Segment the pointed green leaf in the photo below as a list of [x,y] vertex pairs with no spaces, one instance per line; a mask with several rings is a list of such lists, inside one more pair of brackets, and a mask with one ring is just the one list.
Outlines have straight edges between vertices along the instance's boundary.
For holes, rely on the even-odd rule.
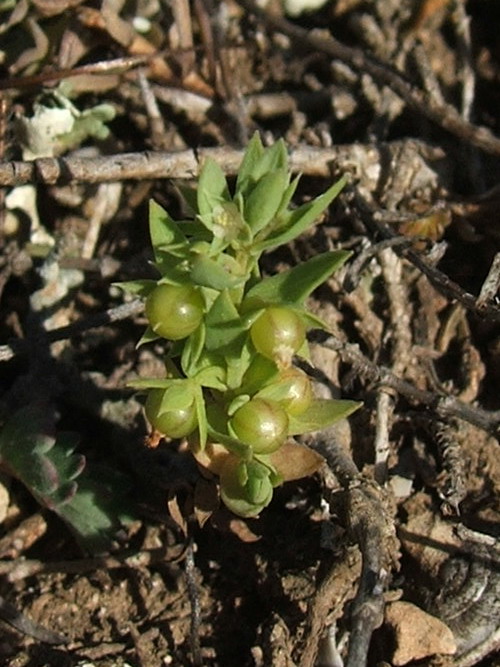
[[227,269],[222,266],[215,260],[210,258],[205,255],[197,254],[192,262],[191,267],[190,275],[193,282],[198,285],[211,288],[219,291],[228,288],[236,287],[244,282],[244,277],[232,275]]
[[223,290],[219,295],[206,315],[206,345],[208,350],[222,350],[225,354],[227,346],[231,345],[237,338],[246,333],[246,329],[236,308],[233,303],[227,290]]
[[196,385],[194,395],[197,419],[198,427],[199,446],[201,451],[203,451],[206,445],[208,435],[206,407],[202,389],[200,385]]
[[197,192],[197,188],[189,186],[183,185],[177,185],[177,189],[178,189],[185,203],[186,203],[190,213],[194,216],[198,214]]
[[299,183],[300,179],[300,175],[297,175],[286,188],[283,194],[281,202],[279,207],[276,213],[277,218],[283,213],[287,210],[287,208],[291,201]]
[[199,215],[205,224],[205,218],[209,218],[214,208],[225,201],[229,201],[230,197],[225,176],[220,166],[211,158],[207,158],[201,170],[198,183],[197,200]]
[[252,287],[245,297],[250,300],[260,301],[264,303],[293,303],[301,306],[307,297],[332,274],[345,263],[352,253],[349,251],[340,250],[324,253],[316,256],[301,264],[294,267],[288,271],[266,278]]
[[359,408],[362,404],[358,402],[347,400],[313,399],[312,403],[305,412],[297,416],[289,415],[289,435],[297,435],[313,431],[319,431],[347,417]]
[[199,373],[197,373],[193,378],[199,386],[205,387],[222,391],[226,390],[225,378],[226,374],[225,368],[218,365],[212,365],[202,369]]
[[148,343],[159,339],[159,336],[154,332],[152,328],[148,326],[147,328],[136,345],[136,349],[143,345]]
[[181,367],[184,373],[188,378],[196,374],[198,370],[198,363],[204,350],[205,344],[205,338],[206,332],[205,325],[202,323],[185,341],[181,356]]
[[179,380],[175,378],[141,378],[128,382],[127,386],[137,390],[158,389],[166,389],[170,387],[175,381]]
[[326,192],[316,198],[312,201],[305,204],[292,212],[283,214],[283,222],[278,229],[265,239],[258,243],[254,244],[253,249],[257,252],[288,243],[308,229],[335,198],[343,188],[347,182],[345,176],[329,188]]
[[258,132],[255,132],[247,146],[238,173],[236,184],[236,194],[246,195],[250,184],[253,183],[252,174],[259,160],[264,153],[264,149]]
[[280,139],[271,146],[264,149],[263,153],[252,170],[251,177],[255,185],[266,174],[270,172],[281,170],[288,172],[288,156],[286,146],[284,140]]
[[288,173],[284,170],[280,170],[265,174],[253,189],[245,201],[244,208],[244,218],[255,234],[266,227],[279,209],[285,191],[288,185]]
[[184,247],[187,243],[187,240],[178,225],[162,207],[153,200],[150,200],[149,213],[149,227],[151,240],[155,257],[155,261],[161,261],[160,249],[164,250],[176,246]]
[[146,298],[152,290],[157,286],[157,281],[153,280],[143,279],[138,280],[121,282],[113,283],[113,285],[129,293],[137,295]]

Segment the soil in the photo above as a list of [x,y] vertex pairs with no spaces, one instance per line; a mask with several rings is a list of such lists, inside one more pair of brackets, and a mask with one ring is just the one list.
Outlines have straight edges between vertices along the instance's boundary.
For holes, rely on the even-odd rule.
[[[0,416],[4,424],[21,413],[21,428],[47,420],[58,434],[74,433],[74,482],[88,494],[75,524],[100,525],[92,540],[79,538],[49,490],[37,494],[35,457],[29,480],[16,469],[19,452],[1,435],[0,664],[9,667],[146,667],[188,665],[259,667],[397,665],[500,665],[500,500],[500,398],[500,326],[497,210],[500,203],[500,95],[499,4],[494,1],[333,0],[296,16],[276,0],[260,10],[249,4],[134,1],[37,0],[0,4],[0,129],[2,228],[0,266]],[[240,519],[213,500],[217,484],[200,473],[182,442],[161,442],[156,449],[145,446],[148,430],[140,399],[127,382],[163,375],[164,347],[158,342],[135,348],[147,324],[143,312],[114,283],[154,276],[148,232],[148,201],[153,198],[177,219],[187,214],[177,186],[195,183],[186,155],[214,154],[232,180],[244,146],[256,130],[267,145],[282,137],[303,174],[293,201],[298,205],[317,195],[345,173],[349,184],[309,233],[263,258],[263,274],[274,274],[334,247],[352,250],[351,260],[312,296],[308,307],[328,323],[329,332],[310,332],[311,359],[307,366],[320,396],[358,400],[364,405],[349,419],[303,441],[325,456],[325,463],[316,475],[277,487],[272,504],[255,519]],[[37,105],[67,110],[68,82],[84,128],[82,135],[60,138],[61,117],[29,130]],[[173,155],[169,173],[145,174],[149,159],[163,151]],[[109,177],[114,155],[117,159],[124,178]],[[58,158],[59,178],[49,179],[52,158]],[[33,173],[23,162],[40,158]],[[79,178],[71,170],[83,159]],[[78,491],[70,483],[65,500]]]

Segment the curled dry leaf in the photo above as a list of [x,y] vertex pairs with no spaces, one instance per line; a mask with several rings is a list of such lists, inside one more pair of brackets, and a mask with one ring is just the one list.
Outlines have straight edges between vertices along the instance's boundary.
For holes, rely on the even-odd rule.
[[275,467],[284,481],[293,481],[313,474],[318,471],[324,462],[323,457],[306,445],[300,444],[293,440],[288,440],[279,450],[270,455],[271,462]]

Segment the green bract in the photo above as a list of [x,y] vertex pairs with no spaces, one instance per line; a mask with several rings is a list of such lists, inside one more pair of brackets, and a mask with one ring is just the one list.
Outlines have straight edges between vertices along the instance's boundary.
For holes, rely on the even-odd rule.
[[306,301],[310,294],[347,260],[351,253],[341,250],[322,253],[288,270],[267,278],[260,275],[259,259],[263,252],[289,242],[311,227],[346,184],[343,178],[318,197],[295,209],[291,204],[299,179],[290,177],[286,147],[282,140],[265,149],[256,133],[248,145],[233,189],[229,186],[221,167],[210,158],[204,161],[196,190],[180,189],[194,217],[176,222],[161,206],[151,201],[149,227],[158,279],[124,283],[122,287],[146,299],[146,313],[149,325],[139,344],[162,338],[167,340],[165,378],[137,380],[132,386],[149,392],[145,410],[152,427],[170,437],[186,437],[198,461],[220,476],[221,499],[232,511],[243,516],[256,516],[271,500],[273,487],[285,480],[313,473],[320,464],[319,456],[294,442],[291,436],[319,430],[349,415],[359,406],[358,402],[314,399],[309,377],[293,365],[294,357],[308,358],[307,328],[327,328],[324,322],[307,310]]

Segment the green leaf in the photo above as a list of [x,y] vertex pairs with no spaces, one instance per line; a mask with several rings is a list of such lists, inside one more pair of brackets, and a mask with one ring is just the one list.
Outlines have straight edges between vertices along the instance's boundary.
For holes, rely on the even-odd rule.
[[252,175],[260,158],[262,157],[264,150],[259,133],[255,132],[247,146],[238,173],[236,184],[236,195],[246,195],[250,185],[252,185],[254,178]]
[[352,253],[349,251],[339,250],[328,252],[318,255],[299,265],[285,272],[266,278],[252,287],[246,295],[246,299],[259,301],[270,304],[285,303],[302,305],[307,297],[332,274],[345,263]]
[[98,554],[108,552],[117,545],[114,538],[123,525],[130,523],[133,519],[132,503],[130,499],[132,491],[132,483],[129,478],[115,470],[107,467],[93,464],[86,469],[84,474],[79,478],[77,492],[70,501],[57,508],[57,513],[67,524],[84,550],[93,554]]
[[278,217],[285,212],[292,199],[295,192],[300,181],[300,175],[297,175],[286,188],[283,194],[281,202],[279,207],[276,213],[276,218],[280,218]]
[[77,487],[74,480],[82,471],[85,465],[85,457],[73,453],[79,439],[75,434],[61,432],[55,436],[51,415],[41,408],[34,406],[28,406],[18,411],[9,419],[0,432],[0,460],[2,467],[23,483],[41,504],[53,510],[73,497]]
[[178,189],[189,210],[194,216],[199,213],[198,209],[197,196],[197,188],[189,186],[181,185],[177,185],[177,189]]
[[142,279],[137,280],[113,283],[113,285],[129,293],[139,296],[146,298],[152,290],[157,286],[158,282],[154,280]]
[[177,378],[141,378],[143,379],[138,379],[128,382],[127,386],[137,390],[158,389],[166,389],[170,387],[174,382],[179,381]]
[[201,451],[203,451],[206,445],[208,434],[208,429],[206,407],[202,389],[200,385],[196,385],[194,396],[198,427],[199,446]]
[[113,471],[108,472],[108,487],[104,489],[98,470],[85,468],[85,459],[82,455],[73,453],[80,437],[73,433],[55,432],[51,413],[46,407],[28,406],[18,411],[9,419],[0,432],[0,460],[2,467],[24,484],[39,504],[57,513],[67,524],[86,551],[101,552],[109,550],[117,530],[131,517],[122,501],[126,486],[122,477]]
[[152,328],[148,326],[145,331],[136,345],[136,349],[143,345],[154,341],[159,339],[159,336],[154,332]]
[[223,391],[227,389],[225,382],[226,371],[222,366],[216,365],[212,365],[202,369],[192,379],[200,386]]
[[168,388],[166,389],[162,399],[159,411],[158,410],[159,415],[171,410],[182,410],[191,406],[195,399],[196,386],[189,380],[183,379],[174,379]]
[[206,330],[205,325],[202,323],[185,341],[181,356],[181,367],[184,373],[188,377],[194,376],[199,369],[198,364],[204,351]]
[[154,253],[155,261],[159,263],[163,262],[163,256],[165,251],[177,248],[185,249],[188,248],[188,242],[178,225],[162,207],[153,200],[150,200],[149,211],[149,225],[150,235]]
[[288,173],[288,156],[286,146],[284,140],[280,139],[271,146],[265,148],[261,156],[252,170],[251,174],[251,178],[255,184],[262,179],[267,173],[282,170]]
[[219,295],[208,312],[205,319],[206,327],[206,346],[208,350],[219,350],[226,352],[226,348],[233,343],[246,332],[247,327],[243,323],[238,311],[234,305],[227,290],[223,290]]
[[192,262],[190,274],[191,280],[196,284],[204,287],[208,287],[219,291],[228,288],[232,288],[241,285],[244,281],[244,277],[232,275],[227,269],[222,266],[215,260],[210,258],[205,255],[198,254]]
[[254,354],[250,364],[243,377],[240,391],[252,396],[278,376],[279,372],[275,362],[259,354]]
[[358,402],[347,400],[313,399],[312,403],[305,412],[297,416],[289,415],[289,435],[297,435],[313,431],[319,431],[347,417],[359,408],[362,404]]
[[225,201],[229,201],[230,197],[225,176],[220,166],[214,160],[207,158],[203,165],[199,175],[197,198],[198,209],[200,217],[204,223],[209,219],[214,208]]
[[253,245],[253,250],[257,252],[288,243],[308,229],[335,198],[343,188],[347,182],[344,176],[339,181],[332,185],[326,192],[295,210],[291,212],[283,214],[283,222],[278,229],[261,241]]
[[254,234],[258,233],[268,225],[275,215],[279,208],[285,191],[288,185],[288,174],[284,169],[279,171],[269,172],[262,177],[246,199],[244,206],[244,218],[251,228]]

